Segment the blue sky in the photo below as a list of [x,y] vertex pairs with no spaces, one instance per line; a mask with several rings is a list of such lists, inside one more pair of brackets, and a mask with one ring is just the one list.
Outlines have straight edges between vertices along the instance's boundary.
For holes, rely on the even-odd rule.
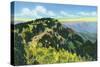
[[77,18],[92,17],[97,17],[97,7],[95,6],[85,6],[75,5],[61,4],[54,4],[44,3],[40,3],[26,2],[15,2],[14,8],[15,7],[14,9],[15,13],[14,11],[15,14],[14,15],[15,19],[20,18],[29,19],[33,19],[45,17],[49,17],[60,18]]

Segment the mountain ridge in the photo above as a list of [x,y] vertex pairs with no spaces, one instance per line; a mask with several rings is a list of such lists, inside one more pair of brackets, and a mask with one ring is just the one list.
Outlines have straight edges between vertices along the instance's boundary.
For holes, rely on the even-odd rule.
[[[85,41],[83,37],[79,35],[76,31],[68,27],[65,28],[57,19],[51,18],[42,18],[34,20],[24,23],[16,24],[15,27],[14,32],[16,41],[15,39],[15,46],[19,46],[18,45],[22,47],[21,49],[22,51],[22,48],[24,51],[28,52],[25,50],[26,47],[30,46],[32,46],[49,49],[49,47],[51,47],[58,51],[62,50],[63,49],[69,52],[74,53],[75,53],[80,56],[83,57],[85,56],[88,60],[89,57],[93,59],[91,60],[96,60],[96,56],[97,57],[95,53],[97,47],[96,46],[97,40],[93,43],[92,44],[91,40],[87,40]],[[17,47],[14,48],[19,49],[19,47],[15,48]],[[92,48],[91,49],[91,50],[88,49]],[[23,48],[24,47],[25,48],[24,49]],[[27,49],[29,49],[28,47]],[[25,47],[24,46],[25,46],[27,46]]]

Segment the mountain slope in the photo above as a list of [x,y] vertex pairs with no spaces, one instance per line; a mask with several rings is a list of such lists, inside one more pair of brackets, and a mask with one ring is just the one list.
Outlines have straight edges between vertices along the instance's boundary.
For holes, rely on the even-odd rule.
[[[16,24],[15,27],[14,31],[15,37],[15,47],[13,48],[17,49],[14,51],[18,50],[22,50],[23,49],[22,55],[25,51],[26,52],[25,54],[26,55],[30,53],[27,53],[28,52],[28,49],[35,50],[33,49],[44,48],[49,49],[49,47],[51,47],[57,51],[59,51],[63,49],[65,50],[63,51],[67,51],[71,53],[74,53],[82,57],[84,57],[84,56],[88,59],[90,60],[89,58],[93,58],[91,60],[96,60],[96,52],[93,51],[96,51],[96,43],[97,42],[93,43],[89,40],[87,40],[85,41],[83,37],[79,35],[76,31],[68,27],[65,28],[59,21],[53,18],[40,18],[42,19],[38,19],[24,23]],[[19,52],[14,52],[17,53],[19,54]],[[92,48],[91,49],[91,50],[88,49]],[[87,46],[88,44],[88,48]],[[94,46],[91,46],[92,45]],[[34,48],[35,47],[37,48]]]

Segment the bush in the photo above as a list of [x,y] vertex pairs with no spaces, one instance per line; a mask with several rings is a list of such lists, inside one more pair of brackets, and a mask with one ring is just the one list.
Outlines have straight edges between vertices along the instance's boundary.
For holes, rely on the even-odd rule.
[[[62,49],[56,50],[56,49],[49,46],[48,48],[43,47],[39,46],[41,44],[33,43],[35,44],[31,43],[27,48],[26,51],[27,49],[27,55],[26,56],[27,60],[27,64],[47,64],[60,63],[73,62],[86,61],[87,61],[85,57],[78,56],[76,53],[72,53],[65,50],[66,49]],[[38,48],[37,46],[38,44]]]

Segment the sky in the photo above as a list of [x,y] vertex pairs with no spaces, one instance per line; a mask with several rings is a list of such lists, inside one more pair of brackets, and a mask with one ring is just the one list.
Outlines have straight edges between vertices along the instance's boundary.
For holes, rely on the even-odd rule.
[[14,14],[13,13],[12,11],[12,15],[14,15],[14,20],[15,19],[17,21],[31,20],[34,19],[46,17],[58,18],[62,20],[65,20],[66,17],[69,21],[73,20],[72,21],[76,20],[74,21],[82,21],[86,20],[91,21],[96,21],[97,19],[97,7],[95,6],[86,6],[78,5],[64,4],[55,4],[45,3],[31,2],[20,2],[16,1],[15,3],[14,1],[14,9],[10,9],[13,10],[14,10]]

